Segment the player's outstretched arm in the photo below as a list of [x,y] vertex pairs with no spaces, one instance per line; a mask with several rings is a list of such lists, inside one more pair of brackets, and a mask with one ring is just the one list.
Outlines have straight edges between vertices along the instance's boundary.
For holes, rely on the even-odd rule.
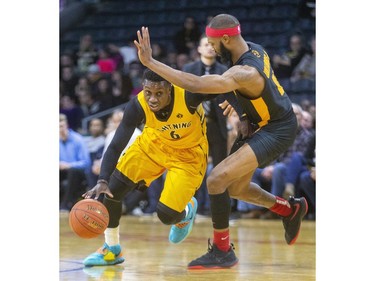
[[230,92],[240,87],[236,80],[232,76],[233,70],[229,71],[227,74],[219,75],[214,74],[212,75],[199,76],[174,69],[156,60],[152,56],[152,52],[148,27],[142,27],[141,31],[137,31],[138,40],[133,40],[138,50],[138,55],[140,60],[143,65],[155,72],[170,82],[192,93],[217,94],[221,94],[226,92]]

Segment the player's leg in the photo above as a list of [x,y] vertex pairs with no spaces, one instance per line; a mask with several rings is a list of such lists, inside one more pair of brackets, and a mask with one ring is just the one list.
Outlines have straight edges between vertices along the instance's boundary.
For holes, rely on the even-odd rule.
[[111,176],[109,182],[109,188],[114,197],[112,198],[105,196],[103,202],[107,209],[110,217],[108,226],[104,233],[105,237],[105,244],[95,252],[87,257],[83,262],[85,266],[104,265],[112,265],[124,262],[124,258],[122,256],[120,242],[120,226],[119,224],[122,213],[122,202],[126,194],[132,190],[141,186],[148,186],[152,181],[163,173],[164,168],[151,161],[147,155],[134,143],[120,159],[114,172]]
[[198,188],[200,187],[206,171],[207,161],[206,151],[199,146],[194,148],[181,150],[173,156],[170,160],[172,164],[168,169],[165,179],[164,187],[158,204],[157,213],[161,221],[165,224],[172,225],[169,235],[169,242],[177,244],[185,240],[192,230],[193,224],[197,211],[198,205],[197,200],[193,197]]
[[188,269],[223,268],[229,268],[237,264],[238,260],[233,250],[233,246],[230,242],[229,227],[229,218],[231,210],[231,206],[230,193],[228,187],[232,185],[237,185],[247,186],[257,165],[257,161],[249,161],[249,155],[245,156],[250,152],[241,147],[239,150],[226,158],[213,169],[207,179],[208,190],[211,204],[211,210],[213,226],[213,244],[209,244],[209,249],[207,253],[189,263]]
[[119,180],[116,176],[112,175],[109,182],[109,189],[114,196],[112,199],[106,195],[104,197],[103,203],[106,207],[109,213],[109,223],[104,233],[105,241],[104,245],[84,259],[83,264],[86,266],[96,266],[113,265],[124,262],[124,257],[123,257],[119,239],[119,223],[122,212],[122,201],[125,195],[136,187],[136,184],[128,179],[127,181]]

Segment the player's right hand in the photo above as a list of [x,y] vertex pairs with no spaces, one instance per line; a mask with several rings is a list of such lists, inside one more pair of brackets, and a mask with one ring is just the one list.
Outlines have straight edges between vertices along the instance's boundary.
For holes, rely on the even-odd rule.
[[99,182],[91,189],[82,195],[83,198],[88,199],[93,197],[91,196],[95,196],[94,199],[98,199],[98,198],[101,193],[105,193],[106,194],[110,197],[113,198],[113,195],[109,189],[108,185],[106,183],[100,182]]

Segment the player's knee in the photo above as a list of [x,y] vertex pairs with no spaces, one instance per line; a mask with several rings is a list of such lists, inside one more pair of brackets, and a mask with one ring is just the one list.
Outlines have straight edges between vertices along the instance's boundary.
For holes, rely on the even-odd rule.
[[221,193],[225,191],[227,187],[226,180],[219,174],[213,171],[212,171],[208,177],[207,178],[207,187],[208,191],[210,194],[215,193]]
[[156,210],[158,216],[160,220],[163,224],[170,225],[175,224],[179,222],[183,219],[185,212],[186,211],[180,212],[178,212],[168,207],[167,206],[160,202],[159,201]]

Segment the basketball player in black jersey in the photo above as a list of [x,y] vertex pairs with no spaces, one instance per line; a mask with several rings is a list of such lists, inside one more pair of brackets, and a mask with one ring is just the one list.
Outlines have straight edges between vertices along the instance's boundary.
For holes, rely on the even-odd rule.
[[[141,62],[147,67],[174,84],[194,93],[218,94],[233,91],[240,106],[237,112],[241,118],[244,130],[239,134],[239,138],[232,149],[232,153],[212,170],[207,179],[207,185],[210,198],[213,227],[213,245],[209,244],[209,249],[207,253],[189,263],[188,269],[229,268],[235,265],[238,261],[229,238],[229,217],[231,209],[230,197],[244,201],[267,208],[281,217],[285,231],[285,239],[288,245],[294,244],[299,234],[301,222],[308,209],[305,197],[297,198],[291,197],[287,200],[273,195],[250,181],[256,168],[265,166],[274,160],[292,144],[295,138],[297,129],[297,122],[290,100],[275,76],[272,69],[268,55],[261,45],[250,42],[246,42],[241,35],[241,29],[239,21],[233,16],[226,14],[221,14],[214,17],[206,28],[206,34],[209,42],[220,57],[229,64],[229,69],[221,75],[212,75],[198,76],[174,69],[152,58],[149,32],[147,27],[142,27],[141,31],[137,31],[138,41],[134,41],[138,49],[138,55]],[[232,107],[228,106],[227,111]]]

